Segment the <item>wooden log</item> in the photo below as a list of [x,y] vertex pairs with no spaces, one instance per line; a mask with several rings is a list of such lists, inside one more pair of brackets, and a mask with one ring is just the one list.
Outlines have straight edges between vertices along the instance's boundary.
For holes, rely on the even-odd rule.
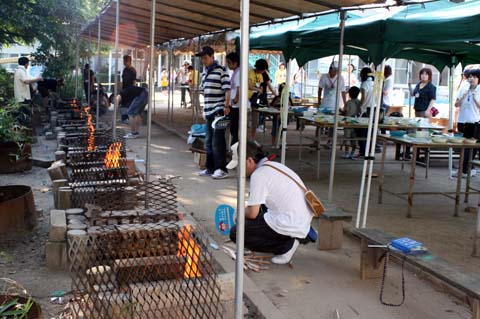
[[52,190],[54,198],[54,205],[55,209],[58,209],[58,192],[60,187],[63,187],[68,185],[68,183],[67,179],[60,179],[52,181]]
[[59,188],[58,197],[58,209],[70,209],[72,206],[72,189],[67,186],[63,186]]
[[363,280],[377,278],[381,278],[383,271],[383,263],[385,257],[381,258],[381,257],[385,250],[380,248],[368,248],[368,240],[362,237],[361,242],[361,258],[360,265],[361,279]]
[[65,164],[60,162],[54,162],[47,170],[52,182],[55,180],[66,179],[68,179],[68,174],[67,169]]
[[343,221],[339,220],[332,221],[328,220],[319,220],[318,243],[318,250],[328,250],[341,249],[343,242]]

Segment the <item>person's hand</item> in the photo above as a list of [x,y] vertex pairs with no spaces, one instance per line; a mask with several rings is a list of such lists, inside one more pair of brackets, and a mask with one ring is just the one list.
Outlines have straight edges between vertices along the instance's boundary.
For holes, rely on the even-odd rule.
[[224,111],[224,113],[227,117],[230,113],[230,106],[225,106]]
[[43,81],[43,77],[39,76],[38,78],[37,76],[37,81]]

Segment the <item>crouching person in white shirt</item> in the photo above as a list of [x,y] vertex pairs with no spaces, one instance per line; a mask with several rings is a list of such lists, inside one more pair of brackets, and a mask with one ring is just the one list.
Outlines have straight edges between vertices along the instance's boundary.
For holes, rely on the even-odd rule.
[[[311,221],[313,216],[306,203],[303,191],[291,178],[304,185],[299,176],[285,165],[275,162],[269,161],[267,157],[255,143],[247,142],[246,176],[250,178],[250,193],[247,206],[245,210],[245,247],[253,251],[269,253],[273,253],[272,262],[278,264],[286,264],[290,262],[300,243],[308,242]],[[236,225],[230,230],[230,237],[232,241],[236,242]]]

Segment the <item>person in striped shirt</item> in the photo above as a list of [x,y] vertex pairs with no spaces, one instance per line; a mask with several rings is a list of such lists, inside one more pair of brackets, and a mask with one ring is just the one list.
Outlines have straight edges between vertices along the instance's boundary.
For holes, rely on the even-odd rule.
[[204,103],[203,116],[206,122],[207,128],[205,143],[207,156],[206,163],[206,169],[199,172],[199,176],[210,176],[214,179],[222,179],[228,177],[228,171],[226,167],[226,148],[225,129],[215,129],[212,124],[216,118],[224,115],[228,116],[230,112],[230,81],[229,76],[225,68],[221,66],[214,60],[214,49],[206,45],[201,51],[195,55],[201,57],[201,61],[205,68],[201,78],[201,87],[204,93]]

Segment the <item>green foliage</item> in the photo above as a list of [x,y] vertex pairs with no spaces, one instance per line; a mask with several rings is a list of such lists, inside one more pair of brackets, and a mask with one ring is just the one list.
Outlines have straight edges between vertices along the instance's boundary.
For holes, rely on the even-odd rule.
[[28,298],[24,304],[20,302],[18,298],[8,301],[0,306],[0,319],[24,319],[28,318],[28,315],[34,304],[33,298]]
[[0,105],[4,104],[8,101],[14,98],[13,78],[13,74],[8,73],[5,69],[0,67]]
[[30,141],[30,137],[26,134],[27,128],[19,124],[19,119],[24,116],[21,110],[21,105],[15,102],[11,101],[9,104],[5,105],[0,108],[0,142],[9,142],[24,143]]
[[[41,44],[35,54],[36,64],[45,65],[44,77],[51,77],[60,78],[70,73],[75,68],[75,53],[76,45],[80,38],[79,34],[82,27],[98,13],[105,4],[105,0],[24,0],[20,1],[3,1],[0,10],[0,47],[14,43],[32,43],[35,39]],[[80,41],[80,57],[89,55],[85,41]]]

